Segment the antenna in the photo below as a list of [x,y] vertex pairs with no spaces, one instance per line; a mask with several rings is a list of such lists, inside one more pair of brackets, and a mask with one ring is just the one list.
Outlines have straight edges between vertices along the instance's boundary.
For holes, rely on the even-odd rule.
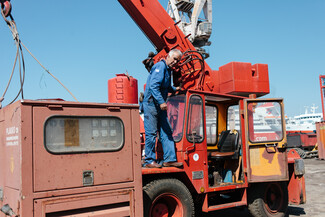
[[308,106],[304,106],[305,108],[305,114],[308,114],[308,109],[309,107]]
[[317,105],[316,107],[314,103],[312,107],[311,105],[311,111],[314,115],[316,111],[316,110],[318,107]]

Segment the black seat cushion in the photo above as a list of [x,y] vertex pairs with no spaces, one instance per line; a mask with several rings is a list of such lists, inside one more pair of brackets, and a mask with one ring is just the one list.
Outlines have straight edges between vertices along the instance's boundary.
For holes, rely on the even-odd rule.
[[219,137],[219,140],[217,145],[218,149],[218,151],[211,152],[210,151],[209,156],[213,158],[217,158],[232,157],[236,153],[238,145],[238,133],[239,132],[235,131],[225,130],[227,131],[222,131]]

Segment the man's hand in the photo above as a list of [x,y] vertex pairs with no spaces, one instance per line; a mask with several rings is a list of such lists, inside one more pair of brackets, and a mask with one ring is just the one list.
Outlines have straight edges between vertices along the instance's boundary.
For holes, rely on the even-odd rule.
[[176,91],[180,91],[181,89],[181,87],[179,85],[177,88],[176,86]]
[[167,104],[166,103],[162,103],[161,105],[160,103],[160,109],[163,110],[167,110]]

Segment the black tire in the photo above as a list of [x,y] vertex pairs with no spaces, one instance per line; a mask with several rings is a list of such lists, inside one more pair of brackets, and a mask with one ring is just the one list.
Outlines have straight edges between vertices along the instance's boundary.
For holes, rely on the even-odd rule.
[[193,200],[191,194],[186,186],[180,181],[176,179],[170,178],[168,179],[161,179],[152,181],[145,185],[143,189],[144,215],[146,217],[157,217],[161,216],[176,217],[194,217],[194,205]]
[[302,159],[305,159],[306,157],[306,152],[300,148],[294,148],[295,151],[299,154]]
[[253,217],[285,217],[287,212],[288,204],[288,192],[286,183],[282,182],[274,182],[270,183],[266,183],[256,184],[251,186],[248,191],[248,209],[250,213]]

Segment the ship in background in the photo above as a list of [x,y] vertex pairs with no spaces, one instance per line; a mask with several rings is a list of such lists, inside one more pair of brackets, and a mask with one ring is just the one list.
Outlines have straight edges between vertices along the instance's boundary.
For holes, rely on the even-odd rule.
[[322,121],[323,117],[323,113],[316,113],[316,109],[319,108],[314,105],[310,107],[310,113],[309,111],[309,107],[305,107],[305,113],[303,114],[298,115],[291,118],[286,119],[286,128],[287,132],[294,132],[311,133],[315,131],[316,129],[315,123],[318,122]]
[[293,148],[299,153],[302,158],[308,158],[317,157],[318,153],[317,148],[316,122],[321,122],[323,119],[323,113],[316,113],[317,107],[314,105],[310,107],[310,113],[308,107],[305,107],[305,113],[286,119],[287,140],[288,148]]
[[[297,115],[292,118],[285,116],[286,123],[287,143],[288,150],[291,149],[295,149],[299,153],[302,158],[313,157],[317,155],[317,151],[314,151],[317,142],[316,129],[315,123],[322,121],[323,117],[322,113],[316,113],[317,106],[314,105],[310,107],[306,107],[304,114]],[[279,107],[275,104],[269,103],[261,103],[256,106],[254,110],[253,120],[254,124],[254,134],[251,140],[260,141],[278,140],[283,135],[280,135],[282,125],[280,117],[281,117]],[[234,121],[236,130],[240,130],[238,106],[233,106],[235,107],[229,109],[228,114],[228,121]]]

